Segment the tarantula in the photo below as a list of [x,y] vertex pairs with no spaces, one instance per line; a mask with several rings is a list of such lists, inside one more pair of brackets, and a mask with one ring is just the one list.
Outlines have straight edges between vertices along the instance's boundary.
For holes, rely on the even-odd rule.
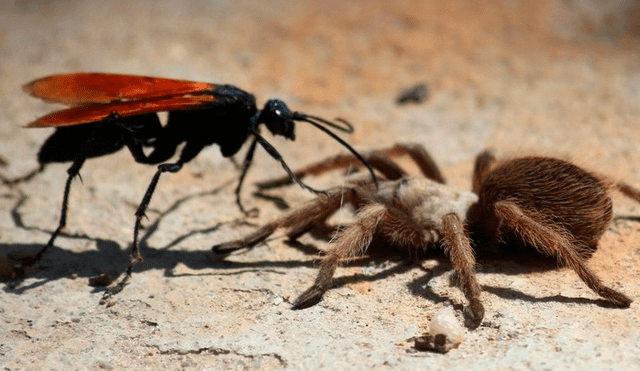
[[[339,231],[321,261],[318,275],[313,285],[294,301],[293,309],[302,309],[316,304],[330,287],[337,265],[348,258],[364,254],[374,237],[384,237],[389,245],[421,249],[441,244],[459,278],[459,285],[468,301],[464,311],[467,327],[476,328],[484,318],[484,308],[480,300],[481,290],[475,274],[475,258],[472,244],[493,245],[510,241],[509,237],[558,259],[559,263],[574,270],[590,289],[617,307],[628,307],[632,301],[627,296],[606,286],[583,262],[597,249],[597,243],[612,219],[612,202],[607,192],[614,188],[640,203],[640,192],[630,186],[587,171],[569,162],[554,158],[532,156],[499,161],[488,151],[477,156],[473,178],[473,192],[459,191],[448,186],[435,163],[424,147],[414,144],[398,144],[391,148],[365,154],[367,161],[385,177],[377,192],[369,180],[353,181],[346,188],[335,190],[266,225],[243,239],[224,243],[213,247],[214,252],[223,253],[254,246],[263,241],[278,228],[289,228],[290,236],[297,237],[318,223],[322,223],[341,207],[342,202],[350,203],[357,212],[355,222]],[[355,166],[357,160],[350,155],[332,157],[308,167],[295,174],[301,177],[343,167]],[[390,157],[408,154],[419,167],[424,177],[409,177]],[[261,185],[267,187],[283,184],[286,180],[278,180]]]

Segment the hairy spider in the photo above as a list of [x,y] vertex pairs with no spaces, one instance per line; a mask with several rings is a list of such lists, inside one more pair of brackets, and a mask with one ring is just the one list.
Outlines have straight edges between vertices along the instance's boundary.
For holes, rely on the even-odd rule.
[[584,282],[596,293],[617,307],[628,307],[632,300],[625,295],[608,287],[585,265],[585,261],[596,251],[600,237],[604,234],[612,219],[612,202],[608,190],[616,190],[640,203],[640,191],[627,184],[609,179],[604,176],[587,171],[567,161],[549,157],[532,156],[498,161],[489,150],[477,155],[473,177],[473,190],[479,197],[479,201],[470,208],[467,221],[476,244],[493,245],[500,242],[517,243],[535,247],[539,251],[549,256],[556,257],[560,265],[573,269]]
[[[346,188],[335,190],[266,225],[243,239],[213,246],[214,253],[223,253],[254,246],[263,241],[279,228],[289,228],[291,237],[295,238],[319,223],[324,223],[344,202],[352,204],[356,211],[356,222],[339,231],[321,261],[318,275],[313,285],[294,301],[293,309],[306,308],[319,302],[324,292],[330,288],[337,265],[348,258],[364,254],[374,237],[384,237],[390,246],[423,249],[441,244],[459,278],[459,285],[469,303],[464,312],[467,326],[475,329],[484,318],[484,308],[480,300],[481,288],[476,279],[474,254],[470,237],[476,245],[492,245],[509,241],[508,236],[547,255],[556,257],[561,265],[571,268],[592,290],[615,306],[628,308],[632,299],[606,286],[583,262],[597,249],[597,243],[612,219],[612,202],[607,192],[614,188],[640,203],[640,192],[626,184],[609,180],[563,160],[547,157],[526,157],[499,161],[488,151],[477,156],[473,178],[473,193],[459,190],[447,186],[438,168],[423,146],[412,144],[399,144],[391,148],[367,153],[364,158],[386,178],[377,192],[369,180],[352,181]],[[357,165],[355,157],[344,155],[321,161],[296,173],[300,177],[339,168]],[[425,177],[409,177],[389,157],[408,154],[416,163]],[[286,183],[281,179],[261,185],[266,188]]]

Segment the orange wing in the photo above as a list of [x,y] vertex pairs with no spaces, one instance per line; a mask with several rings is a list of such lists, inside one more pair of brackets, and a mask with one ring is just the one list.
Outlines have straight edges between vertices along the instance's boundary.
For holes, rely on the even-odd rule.
[[84,105],[96,103],[110,103],[115,101],[149,99],[164,97],[179,96],[209,91],[215,88],[215,84],[143,76],[97,73],[76,73],[53,75],[35,80],[23,86],[23,90],[33,96],[48,101],[57,102],[72,106]]
[[162,111],[190,110],[201,108],[206,108],[208,104],[215,100],[215,96],[209,95],[193,95],[191,96],[186,96],[164,97],[156,99],[150,99],[126,101],[122,102],[118,101],[106,104],[89,104],[56,111],[42,117],[27,125],[27,127],[58,127],[71,126],[80,124],[100,121],[106,118],[114,111],[124,117]]

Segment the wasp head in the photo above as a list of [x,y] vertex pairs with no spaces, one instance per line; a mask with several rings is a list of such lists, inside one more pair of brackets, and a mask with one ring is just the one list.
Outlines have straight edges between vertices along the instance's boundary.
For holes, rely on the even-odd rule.
[[295,125],[292,113],[285,103],[277,99],[272,99],[267,102],[264,107],[259,116],[258,121],[265,124],[270,132],[274,135],[280,135],[292,140],[296,139],[294,131]]

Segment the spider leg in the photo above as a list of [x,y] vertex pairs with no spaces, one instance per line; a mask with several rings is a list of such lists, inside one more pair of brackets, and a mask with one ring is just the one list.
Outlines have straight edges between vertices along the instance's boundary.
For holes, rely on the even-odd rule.
[[490,150],[485,150],[476,157],[472,181],[472,190],[477,194],[479,193],[484,178],[488,172],[489,172],[496,161],[496,158]]
[[623,294],[605,286],[597,276],[584,263],[578,252],[570,234],[557,228],[545,221],[544,217],[538,213],[522,209],[510,201],[497,201],[495,205],[495,213],[500,218],[528,243],[547,255],[556,257],[561,265],[573,269],[583,281],[596,293],[614,305],[620,307],[628,307],[632,300]]
[[[329,171],[339,169],[356,168],[361,164],[360,160],[350,154],[344,154],[331,157],[316,163],[310,165],[293,173],[299,178],[303,178],[308,175],[319,175]],[[362,155],[365,160],[375,169],[382,173],[386,179],[392,180],[399,179],[407,173],[391,160],[377,152],[371,152]],[[268,189],[275,188],[291,184],[293,182],[290,177],[282,177],[271,180],[258,183],[256,184],[262,189]]]
[[445,178],[444,178],[435,161],[423,145],[415,143],[398,143],[390,149],[386,151],[382,151],[386,157],[405,155],[408,155],[418,166],[425,177],[442,184],[446,183]]
[[311,202],[304,206],[264,226],[258,230],[242,239],[237,240],[224,243],[213,246],[212,251],[219,254],[225,254],[240,249],[253,247],[266,239],[279,228],[288,228],[300,235],[300,231],[306,231],[313,225],[325,220],[341,207],[342,202],[352,203],[357,197],[357,191],[348,187],[342,193],[342,190],[332,192],[327,196],[319,196]]
[[479,326],[484,316],[484,308],[480,300],[481,288],[476,279],[475,266],[475,259],[474,252],[471,246],[470,241],[465,232],[462,220],[456,213],[449,213],[443,217],[442,221],[443,225],[442,230],[444,251],[449,257],[455,270],[458,274],[460,279],[460,286],[469,302],[469,306],[465,308],[465,312],[467,323],[470,328],[475,328]]
[[[379,150],[371,151],[362,155],[369,164],[375,169],[382,173],[387,180],[396,180],[406,175],[406,172],[391,160],[391,158],[407,155],[417,164],[424,176],[428,178],[444,184],[445,180],[435,162],[426,149],[422,145],[410,143],[400,143],[388,148]],[[352,168],[358,167],[362,165],[361,161],[351,154],[344,154],[328,158],[312,164],[294,173],[298,178],[302,178],[308,175],[319,175],[332,170]],[[283,186],[293,183],[290,177],[282,177],[269,181],[257,183],[261,189],[269,189]]]
[[613,182],[613,187],[621,193],[626,196],[640,203],[640,190],[637,189],[623,182],[621,182],[615,181],[617,182]]
[[303,309],[317,304],[321,299],[323,294],[331,287],[332,279],[338,264],[341,260],[358,255],[363,255],[371,242],[379,223],[388,216],[385,206],[378,204],[361,207],[356,221],[345,229],[339,232],[332,246],[322,258],[320,265],[319,272],[312,286],[300,295],[293,303],[293,309]]

